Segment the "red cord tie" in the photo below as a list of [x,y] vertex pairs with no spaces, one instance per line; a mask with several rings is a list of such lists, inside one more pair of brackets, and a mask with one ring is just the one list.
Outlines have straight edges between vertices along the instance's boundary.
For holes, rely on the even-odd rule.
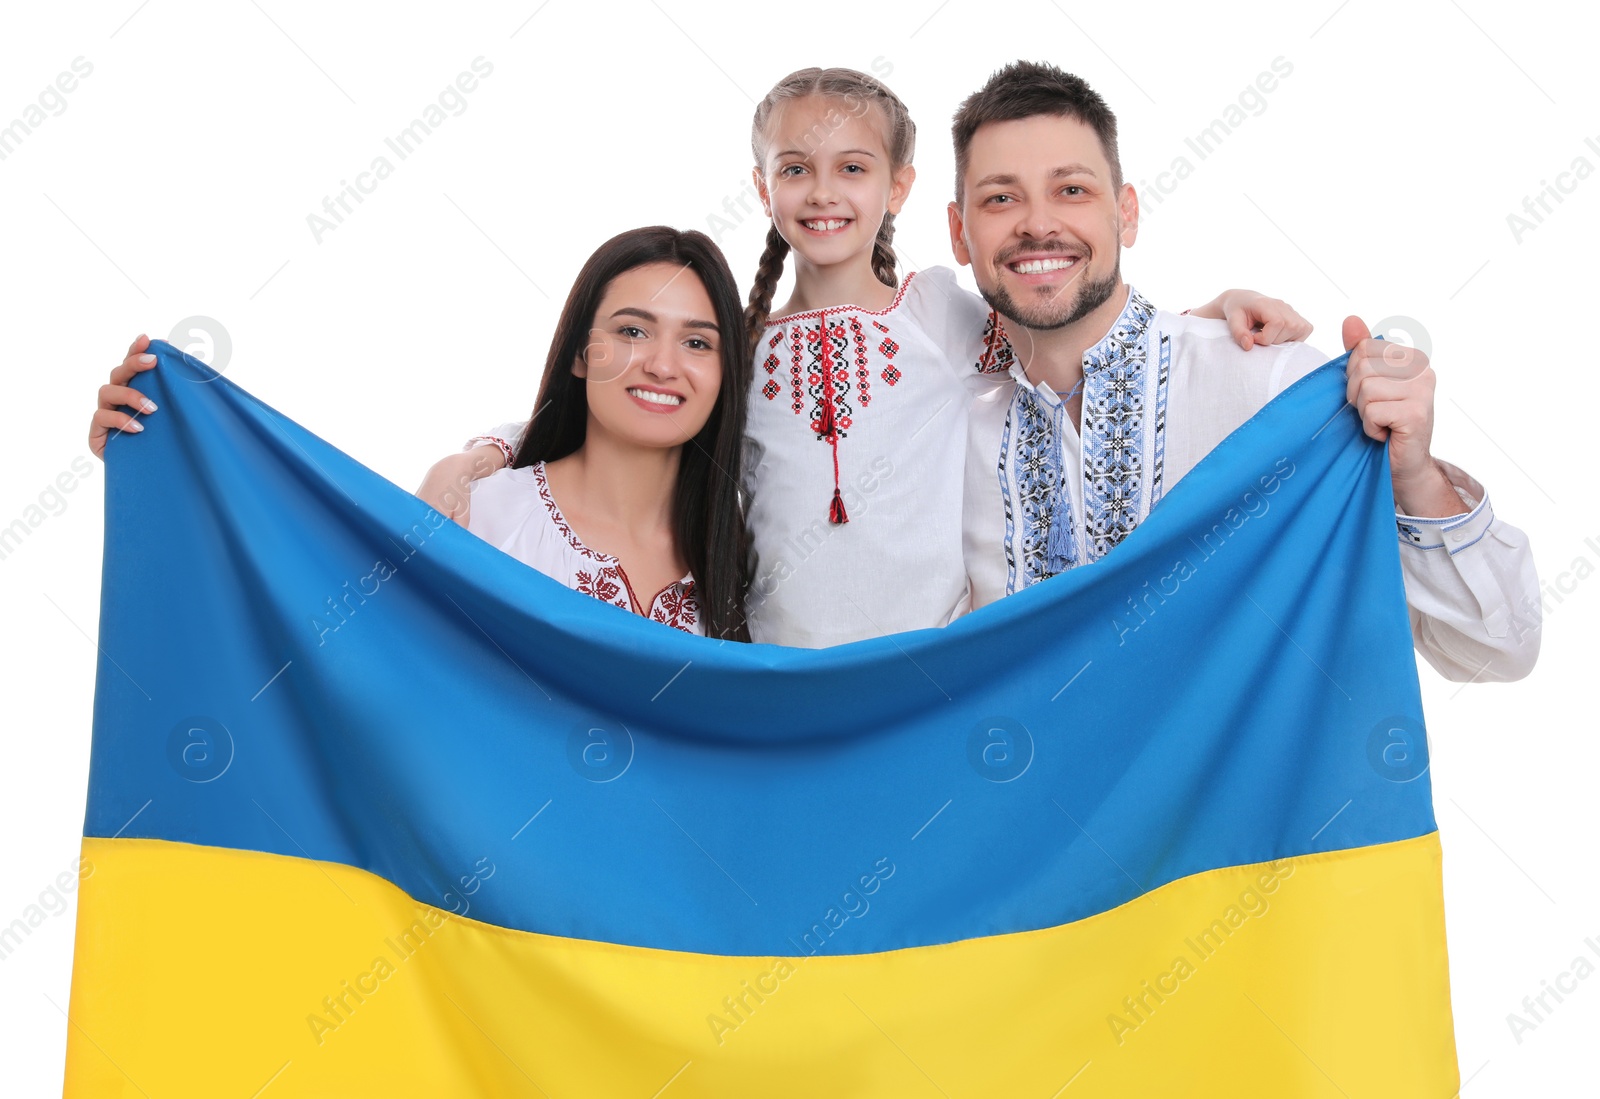
[[828,512],[830,524],[841,525],[849,521],[839,486],[838,434],[834,411],[833,366],[830,349],[831,343],[826,315],[823,310],[820,331],[821,346],[820,351],[824,394],[824,404],[818,427],[819,435],[827,438],[832,449],[834,488]]

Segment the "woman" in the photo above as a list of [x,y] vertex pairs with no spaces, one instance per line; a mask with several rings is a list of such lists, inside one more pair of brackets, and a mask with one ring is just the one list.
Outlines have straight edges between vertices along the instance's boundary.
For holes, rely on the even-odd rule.
[[[485,479],[456,485],[448,512],[468,529],[567,586],[678,629],[715,638],[749,641],[745,619],[746,547],[738,491],[749,370],[739,292],[722,253],[706,235],[659,226],[630,230],[607,241],[586,262],[567,298],[555,331],[530,424],[510,466]],[[90,434],[91,449],[102,457],[108,432],[143,430],[124,407],[152,413],[156,406],[128,384],[137,372],[155,365],[142,335],[102,389]]]

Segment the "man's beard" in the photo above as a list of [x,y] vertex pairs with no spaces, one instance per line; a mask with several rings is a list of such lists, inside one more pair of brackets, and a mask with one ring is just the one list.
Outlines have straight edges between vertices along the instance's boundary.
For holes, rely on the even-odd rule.
[[1001,315],[1030,330],[1049,331],[1062,328],[1084,319],[1112,297],[1120,282],[1120,255],[1112,272],[1101,280],[1080,280],[1078,292],[1075,296],[1056,295],[1037,305],[1021,306],[998,280],[992,290],[979,286],[980,293],[988,304]]

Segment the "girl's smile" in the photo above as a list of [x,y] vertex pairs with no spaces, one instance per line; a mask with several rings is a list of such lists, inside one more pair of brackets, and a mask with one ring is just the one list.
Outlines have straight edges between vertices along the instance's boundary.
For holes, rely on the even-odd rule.
[[826,219],[802,219],[799,224],[808,231],[820,236],[841,232],[853,223],[853,219],[824,218]]

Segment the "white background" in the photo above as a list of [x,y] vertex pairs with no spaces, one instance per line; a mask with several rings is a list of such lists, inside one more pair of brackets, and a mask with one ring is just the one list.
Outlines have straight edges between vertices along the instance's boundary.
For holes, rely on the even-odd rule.
[[[1313,342],[1333,354],[1344,315],[1420,317],[1440,376],[1436,449],[1487,484],[1498,512],[1529,534],[1551,592],[1539,668],[1522,684],[1456,686],[1422,668],[1444,849],[1454,1010],[1466,1097],[1594,1093],[1589,1044],[1600,1023],[1600,975],[1581,982],[1544,1023],[1514,1039],[1506,1017],[1600,940],[1600,894],[1593,871],[1597,753],[1592,708],[1600,530],[1593,508],[1594,352],[1588,342],[1600,178],[1560,177],[1580,156],[1600,170],[1600,100],[1593,75],[1600,16],[1580,5],[1373,2],[1087,5],[1045,2],[757,5],[519,3],[349,10],[291,0],[8,5],[0,19],[0,127],[82,56],[94,71],[0,163],[0,306],[9,338],[0,528],[18,518],[82,454],[95,390],[137,332],[166,337],[180,317],[215,317],[232,337],[230,378],[407,488],[470,431],[529,413],[558,303],[586,254],[615,231],[649,222],[715,230],[741,279],[753,272],[765,224],[710,225],[747,187],[752,100],[795,67],[840,64],[883,73],[920,123],[919,181],[899,224],[901,255],[911,268],[950,262],[943,208],[952,190],[948,120],[958,101],[1015,56],[1050,60],[1086,77],[1121,114],[1125,173],[1142,190],[1148,217],[1123,272],[1156,303],[1181,310],[1236,284],[1283,296],[1318,324]],[[18,917],[76,856],[84,811],[99,592],[103,469],[94,470],[0,565],[6,747],[0,770],[0,926]],[[74,917],[69,905],[0,963],[0,1037],[8,1095],[56,1092],[63,1062]],[[403,162],[385,145],[481,55],[494,72]],[[1187,144],[1281,56],[1294,70],[1204,161]],[[306,217],[382,154],[396,170],[319,243]],[[1506,219],[1547,181],[1572,189],[1520,239]],[[1155,176],[1182,155],[1194,173],[1161,196]]]

